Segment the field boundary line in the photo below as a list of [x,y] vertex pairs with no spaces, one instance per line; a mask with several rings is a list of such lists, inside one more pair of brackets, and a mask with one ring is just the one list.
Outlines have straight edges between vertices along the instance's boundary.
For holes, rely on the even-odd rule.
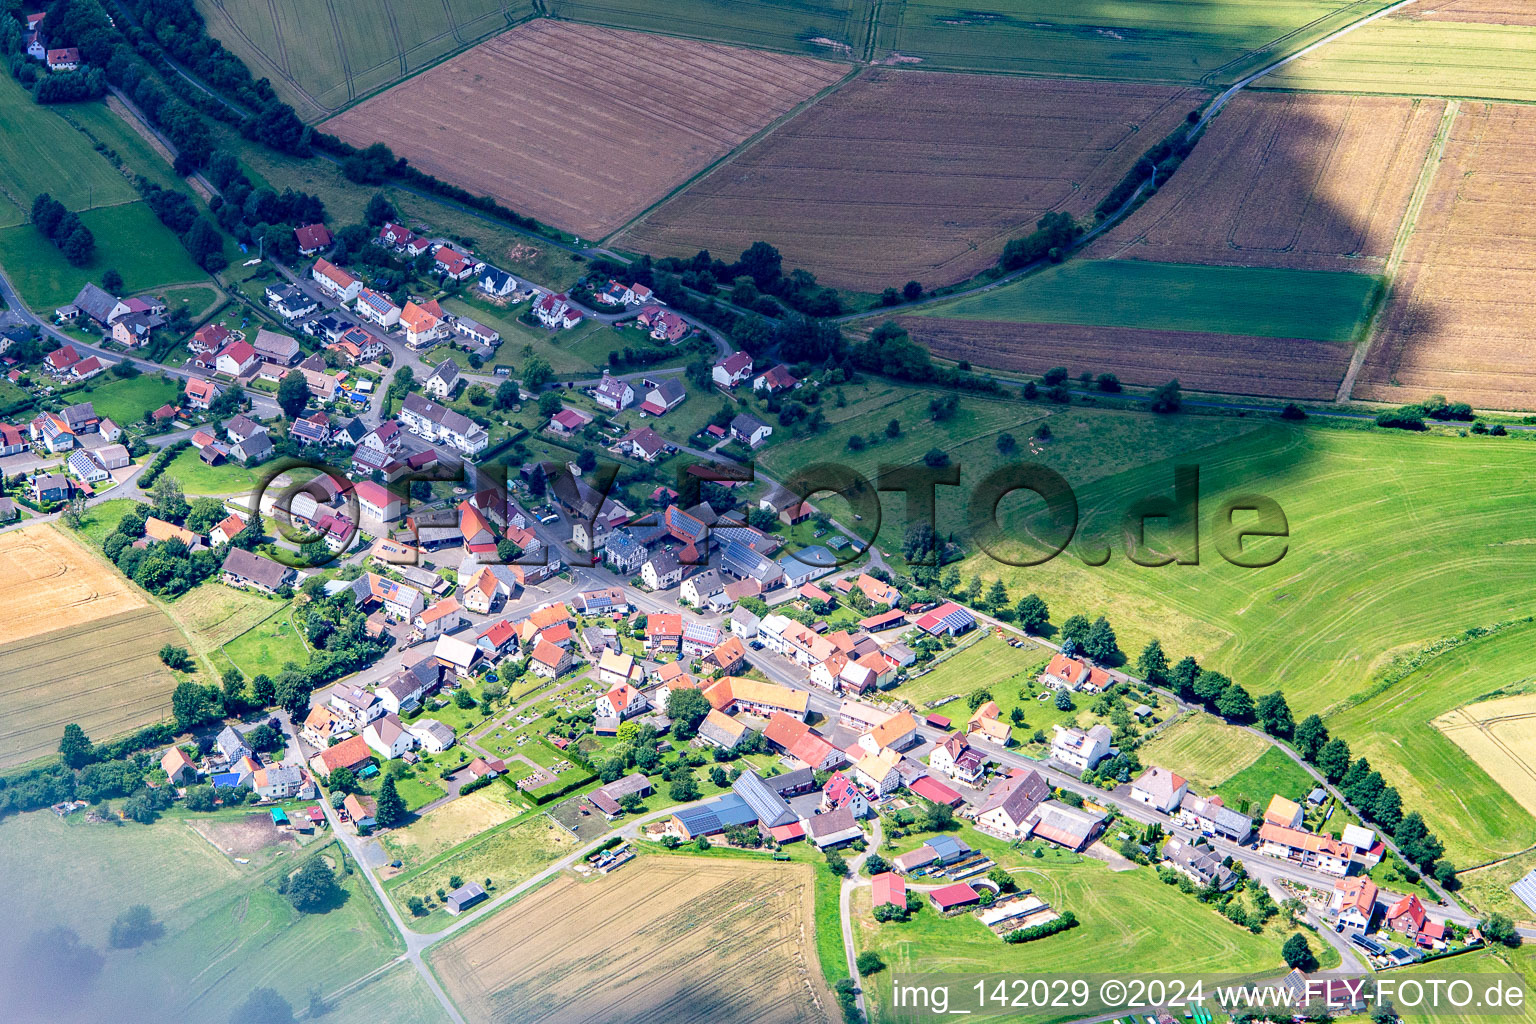
[[741,155],[756,146],[788,122],[804,113],[863,74],[865,68],[856,66],[842,77],[794,106],[730,150],[674,187],[617,228],[593,242],[594,247],[610,246],[622,235],[639,226],[648,216],[714,171],[734,161]]
[[1380,324],[1397,293],[1397,273],[1410,240],[1416,231],[1418,218],[1438,173],[1454,122],[1459,112],[1459,101],[1447,99],[1440,123],[1422,165],[1391,252],[1383,268],[1384,289],[1372,315],[1368,320],[1365,339],[1355,345],[1350,364],[1335,396],[1335,404],[1349,403],[1359,373],[1378,338]]

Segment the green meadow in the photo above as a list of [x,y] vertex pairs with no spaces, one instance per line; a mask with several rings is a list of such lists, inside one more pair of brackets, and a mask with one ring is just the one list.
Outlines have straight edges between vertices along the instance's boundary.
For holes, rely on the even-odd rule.
[[[32,201],[40,192],[47,192],[70,209],[77,211],[132,203],[139,198],[132,186],[108,161],[94,151],[89,140],[48,107],[35,105],[30,96],[10,75],[0,76],[0,120],[7,128],[0,136],[0,228],[23,224],[30,215]],[[82,106],[106,108],[100,104],[86,104]]]
[[548,0],[547,12],[557,17],[619,28],[656,32],[718,42],[809,54],[830,59],[858,56],[864,47],[872,5],[869,0],[818,0],[808,3],[797,0]]
[[1405,807],[1422,808],[1446,847],[1449,860],[1464,866],[1536,846],[1536,819],[1458,747],[1430,723],[1448,710],[1498,695],[1528,692],[1536,687],[1536,623],[1521,620],[1482,638],[1465,641],[1424,659],[1412,672],[1394,672],[1378,691],[1326,718],[1329,729],[1349,739],[1353,753],[1365,755],[1401,792]]
[[1380,286],[1373,276],[1332,272],[1157,263],[1131,260],[1107,261],[1074,260],[996,289],[918,311],[922,315],[1026,323],[1035,322],[1190,331],[1341,342],[1354,340],[1367,321]]
[[207,281],[209,276],[196,265],[174,234],[158,221],[145,203],[135,202],[83,211],[79,217],[96,238],[95,255],[86,267],[75,267],[29,223],[0,229],[0,263],[28,306],[45,314],[71,301],[85,282],[99,282],[106,269],[117,268],[124,281],[125,294],[148,292],[168,285]]

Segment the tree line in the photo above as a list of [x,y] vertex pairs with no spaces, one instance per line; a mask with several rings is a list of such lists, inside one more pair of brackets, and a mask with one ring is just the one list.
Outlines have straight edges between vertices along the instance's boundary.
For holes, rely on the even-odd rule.
[[31,216],[34,227],[46,238],[57,247],[71,265],[79,267],[90,263],[95,251],[95,240],[93,234],[80,220],[77,214],[68,210],[48,193],[44,192],[36,196],[31,207]]

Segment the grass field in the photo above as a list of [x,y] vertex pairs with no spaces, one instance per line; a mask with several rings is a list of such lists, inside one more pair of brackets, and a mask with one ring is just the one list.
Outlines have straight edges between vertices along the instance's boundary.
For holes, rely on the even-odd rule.
[[[1452,961],[1457,972],[1488,974],[1517,974],[1526,994],[1536,988],[1536,949],[1528,939],[1521,949],[1498,948],[1469,954]],[[1415,1013],[1402,1009],[1402,1018],[1405,1024],[1475,1024],[1487,1017],[1476,1013],[1456,1013],[1448,1007],[1432,1014]],[[1512,1024],[1529,1024],[1536,1021],[1536,1004],[1527,996],[1522,1007],[1500,1018]],[[1403,982],[1414,976],[1431,977],[1437,969],[1446,969],[1447,964],[1427,964],[1406,968],[1402,976]]]
[[381,1020],[402,1024],[448,1024],[449,1018],[419,973],[410,964],[400,964],[331,1001],[323,1019],[329,1024],[378,1024]]
[[[1104,863],[1088,858],[1031,858],[1026,849],[1012,849],[966,829],[963,839],[984,849],[1011,873],[1019,887],[1031,889],[1058,911],[1071,910],[1081,923],[1075,929],[1018,947],[1007,945],[969,913],[942,919],[927,904],[909,922],[878,924],[870,916],[868,890],[861,890],[853,906],[856,947],[876,950],[889,967],[868,979],[867,996],[873,995],[877,1007],[870,1018],[877,1021],[897,1021],[890,1004],[892,975],[916,972],[974,974],[1022,969],[1031,974],[1069,974],[1090,963],[1095,972],[1135,971],[1232,972],[1284,970],[1279,951],[1285,934],[1271,929],[1257,936],[1218,917],[1214,909],[1164,884],[1147,868],[1114,873]],[[1325,958],[1329,948],[1312,936],[1313,951]],[[1017,1016],[1021,1020],[1052,1020],[1055,1016]]]
[[175,400],[182,390],[177,382],[158,374],[142,374],[130,379],[120,379],[104,376],[106,382],[90,389],[80,400],[91,400],[99,414],[110,418],[120,425],[140,424],[145,413]]
[[1412,8],[1391,17],[1380,19],[1285,66],[1256,83],[1259,88],[1314,89],[1336,92],[1458,97],[1521,101],[1536,100],[1536,67],[1527,57],[1536,47],[1536,24],[1499,24],[1425,17]]
[[1137,752],[1143,764],[1162,766],[1185,777],[1201,794],[1206,794],[1236,774],[1252,766],[1269,748],[1264,739],[1237,727],[1230,726],[1211,715],[1196,711],[1164,729]]
[[[50,108],[34,104],[29,94],[13,79],[6,75],[0,83],[0,118],[6,125],[5,141],[0,142],[0,228],[20,225],[28,220],[34,197],[45,191],[73,211],[132,203],[139,198],[132,186],[105,158],[95,152],[87,139]],[[7,271],[14,273],[15,267],[7,261]]]
[[[764,470],[781,482],[801,467],[824,460],[847,465],[875,481],[881,465],[916,464],[931,447],[945,451],[961,471],[959,487],[937,487],[938,522],[962,529],[970,489],[994,470],[1024,461],[1043,464],[1063,474],[1073,487],[1146,466],[1149,460],[1190,451],[1252,431],[1253,425],[1236,418],[1200,419],[1027,403],[1012,399],[964,395],[953,418],[935,423],[926,410],[932,391],[875,380],[867,384],[843,389],[846,405],[837,406],[836,389],[819,404],[830,426],[815,435],[776,427],[772,443],[758,455]],[[878,533],[883,552],[899,554],[906,521],[900,498],[885,496]],[[1018,449],[1005,456],[996,444],[1004,432],[1013,435]],[[1012,575],[994,563],[973,565],[983,576]],[[1052,439],[1045,443],[1030,437],[1042,424],[1050,428]],[[846,444],[853,433],[869,442],[857,453]],[[893,441],[884,433],[890,420],[897,419],[901,434]],[[1016,599],[1033,588],[1008,579]],[[875,524],[868,520],[857,527],[862,536],[874,536]],[[749,407],[772,422],[774,418],[755,404]],[[714,402],[699,403],[705,413],[714,412]]]
[[198,0],[197,7],[207,21],[209,32],[247,63],[255,77],[266,77],[303,118],[316,119],[516,23],[532,14],[535,6],[527,0],[452,0],[428,6],[395,4],[379,16],[376,8],[356,0],[343,0],[333,6],[286,0],[270,3],[247,0]]
[[226,659],[246,673],[247,678],[263,673],[275,677],[290,661],[302,665],[308,661],[308,650],[303,640],[297,633],[291,621],[291,607],[285,604],[260,622],[224,644],[222,650]]
[[176,455],[165,471],[178,480],[188,496],[233,494],[249,492],[255,487],[255,476],[252,471],[236,463],[226,462],[216,466],[210,466],[203,462],[195,448],[189,448]]
[[[1395,665],[1441,638],[1529,613],[1524,596],[1536,572],[1529,527],[1519,512],[1531,480],[1520,446],[1481,444],[1455,436],[1393,437],[1358,431],[1268,426],[1240,438],[1170,458],[1166,447],[1147,446],[1147,467],[1077,487],[1082,526],[1070,552],[1112,547],[1110,564],[1092,569],[1071,553],[1030,569],[1010,569],[981,554],[961,567],[989,579],[1001,573],[1013,598],[1033,590],[1048,600],[1056,623],[1076,612],[1109,615],[1123,650],[1134,656],[1151,636],[1158,636],[1172,659],[1193,653],[1204,665],[1227,673],[1256,693],[1279,685],[1298,719],[1313,711],[1328,714],[1329,728],[1371,759],[1446,841],[1452,861],[1475,862],[1536,843],[1536,825],[1512,798],[1428,723],[1437,714],[1533,676],[1528,627],[1521,640],[1493,637],[1440,656],[1359,705]],[[1133,565],[1122,555],[1118,518],[1136,494],[1170,493],[1173,462],[1199,465],[1204,522],[1201,565],[1149,568]],[[1217,555],[1214,514],[1224,496],[1258,491],[1280,503],[1291,532],[1284,557],[1268,568],[1242,569]],[[1436,579],[1435,601],[1422,600],[1423,580]],[[1052,453],[1070,466],[1069,450]]]
[[1318,784],[1307,772],[1284,752],[1272,746],[1267,746],[1257,760],[1231,776],[1215,788],[1216,794],[1222,797],[1224,803],[1242,813],[1259,814],[1275,794],[1300,802]]
[[1536,868],[1536,850],[1485,867],[1459,873],[1458,880],[1461,886],[1457,896],[1482,912],[1499,912],[1528,926],[1536,926],[1536,913],[1515,897],[1509,886]]
[[[614,1005],[623,1005],[625,1020],[665,1019],[683,1024],[753,1020],[777,1024],[826,1019],[829,1000],[811,936],[813,912],[836,919],[835,907],[816,907],[812,868],[802,864],[777,864],[763,859],[647,857],[615,874],[581,882],[568,874],[438,948],[430,962],[469,1019],[539,1021],[608,1018]],[[542,936],[539,943],[526,942],[528,935]]]
[[92,143],[99,143],[111,149],[131,174],[143,176],[159,186],[192,194],[184,180],[174,174],[171,163],[124,119],[104,102],[91,102],[55,106],[51,108]]
[[[457,875],[467,882],[491,879],[498,892],[517,885],[576,848],[572,835],[542,813],[515,824],[495,829],[456,847],[389,881],[385,887],[408,923],[419,931],[435,931],[451,920],[435,897],[437,888],[447,889],[450,876]],[[432,912],[424,917],[411,917],[408,910],[408,901],[413,895],[431,901]]]
[[1223,83],[1387,5],[1383,2],[1349,2],[1345,0],[1297,0],[1261,5],[1244,1],[1207,4],[1182,0],[1149,6],[1112,0],[996,0],[974,5],[908,0],[879,6],[879,50],[893,50],[918,66],[1096,78]]
[[[342,905],[324,914],[301,916],[274,889],[280,874],[298,867],[294,855],[278,858],[269,869],[242,868],[173,816],[151,826],[88,826],[77,816],[66,823],[44,812],[13,816],[0,823],[0,865],[17,900],[5,938],[7,962],[55,978],[63,965],[35,963],[29,937],[42,929],[61,926],[75,932],[90,949],[102,951],[112,918],[132,904],[146,904],[165,930],[162,938],[134,950],[106,952],[97,976],[83,975],[65,996],[49,990],[49,1019],[98,1019],[104,1015],[126,1020],[221,1019],[256,986],[277,987],[298,1009],[312,986],[329,993],[387,963],[399,949],[360,875],[341,878],[348,896]],[[339,846],[321,843],[301,855],[325,855],[335,863]],[[24,1008],[18,1019],[33,1019]]]
[[407,870],[421,865],[485,831],[510,819],[518,810],[507,801],[504,787],[497,785],[480,790],[450,802],[420,818],[407,827],[386,832],[381,841],[395,857],[402,860]]
[[1347,738],[1354,753],[1366,756],[1401,792],[1405,807],[1418,808],[1447,847],[1447,858],[1460,865],[1478,863],[1536,845],[1536,816],[1521,805],[1518,794],[1504,788],[1432,723],[1447,712],[1499,694],[1530,692],[1536,679],[1536,624],[1526,621],[1428,657],[1419,667],[1325,720],[1330,730]]
[[1360,274],[1124,261],[1072,261],[992,291],[924,309],[920,315],[964,319],[1116,326],[1342,342],[1352,341],[1363,327],[1380,284],[1375,277]]
[[46,313],[71,301],[85,282],[98,282],[107,269],[117,269],[123,278],[125,294],[147,292],[169,285],[209,280],[176,238],[141,201],[83,211],[79,217],[96,239],[95,254],[87,267],[74,267],[28,223],[0,230],[0,263],[29,308]]

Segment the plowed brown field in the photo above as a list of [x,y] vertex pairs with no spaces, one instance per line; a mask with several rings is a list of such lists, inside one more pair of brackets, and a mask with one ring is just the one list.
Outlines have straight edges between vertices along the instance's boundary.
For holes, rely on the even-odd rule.
[[616,228],[769,123],[844,75],[847,67],[813,59],[541,19],[490,40],[325,122],[325,130],[358,147],[381,141],[419,168],[478,193],[492,195],[517,211],[590,238]]
[[1473,22],[1500,25],[1536,25],[1536,11],[1527,0],[1429,0],[1427,4],[1417,5],[1391,16],[1396,18],[1444,21]]
[[1091,248],[1093,257],[1303,269],[1379,272],[1385,264],[1444,109],[1444,101],[1381,97],[1246,92],[1237,96],[1207,130],[1207,134],[1165,189]]
[[1389,307],[1353,390],[1354,397],[1395,403],[1410,402],[1437,393],[1484,408],[1536,409],[1536,244],[1536,106],[1463,102],[1457,114],[1440,163],[1403,254]]
[[660,255],[688,255],[702,248],[732,256],[757,239],[768,240],[782,251],[786,265],[809,268],[827,285],[870,291],[916,279],[933,286],[964,279],[994,262],[1007,238],[1021,233],[1045,212],[1059,208],[1087,216],[1146,149],[1173,129],[1201,95],[1191,90],[1123,83],[1066,81],[880,69],[867,72],[695,183],[619,236],[619,245]]
[[434,967],[465,1016],[479,1024],[536,1024],[543,1021],[664,1021],[668,1024],[732,1024],[737,1021],[789,1024],[830,1021],[838,1014],[818,965],[814,935],[812,874],[809,865],[653,856],[641,858],[613,874],[584,884],[567,875],[446,944],[433,958]]
[[1059,364],[1095,373],[1112,372],[1127,384],[1156,385],[1177,378],[1186,389],[1237,394],[1321,400],[1333,399],[1349,363],[1353,346],[1304,340],[1175,331],[1037,323],[1015,323],[931,317],[902,317],[898,322],[938,357],[968,360],[977,365],[1036,374]]

